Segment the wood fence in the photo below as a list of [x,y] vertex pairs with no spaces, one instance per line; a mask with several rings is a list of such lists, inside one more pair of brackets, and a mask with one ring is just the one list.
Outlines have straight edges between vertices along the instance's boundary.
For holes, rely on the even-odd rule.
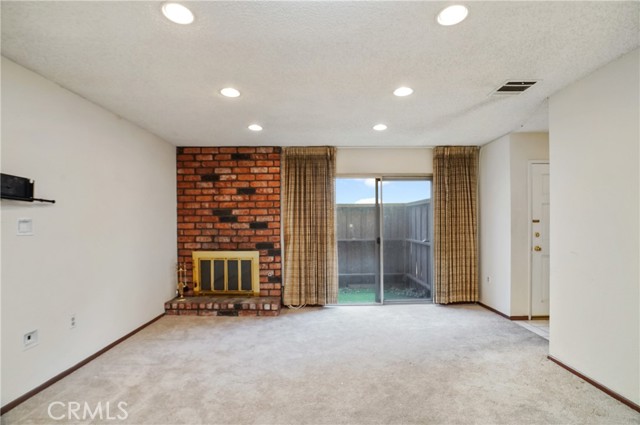
[[[385,289],[394,288],[401,290],[410,288],[427,292],[427,297],[431,298],[432,278],[431,228],[432,218],[431,200],[427,199],[411,203],[401,204],[383,204],[383,261]],[[337,229],[339,272],[339,286],[343,288],[376,287],[378,280],[378,254],[379,246],[376,241],[378,223],[376,205],[368,204],[337,204]]]

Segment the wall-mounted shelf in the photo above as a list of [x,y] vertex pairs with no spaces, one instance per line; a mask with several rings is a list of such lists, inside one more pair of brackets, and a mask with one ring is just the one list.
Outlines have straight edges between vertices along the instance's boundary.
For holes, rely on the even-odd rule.
[[1,195],[0,198],[3,199],[20,201],[31,202],[41,202],[50,203],[54,204],[56,202],[55,200],[51,200],[38,198],[28,198],[16,197]]
[[0,198],[4,199],[28,202],[38,202],[55,203],[55,200],[43,199],[34,197],[34,181],[26,178],[5,174],[0,174],[1,187],[0,194]]

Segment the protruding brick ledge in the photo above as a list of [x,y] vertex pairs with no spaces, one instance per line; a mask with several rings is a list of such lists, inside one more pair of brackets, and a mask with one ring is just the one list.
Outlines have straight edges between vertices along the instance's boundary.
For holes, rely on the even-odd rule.
[[214,316],[279,316],[281,308],[281,301],[279,297],[226,297],[204,296],[196,296],[194,297],[185,297],[185,301],[178,301],[177,298],[165,303],[165,313],[169,315]]

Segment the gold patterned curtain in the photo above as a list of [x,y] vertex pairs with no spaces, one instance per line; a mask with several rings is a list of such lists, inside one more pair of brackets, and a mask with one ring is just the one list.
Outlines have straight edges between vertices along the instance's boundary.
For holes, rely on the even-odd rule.
[[335,165],[336,151],[335,147],[292,147],[283,149],[283,220],[284,242],[284,304],[291,306],[337,304],[337,247],[335,235]]
[[440,304],[463,302],[478,302],[478,294],[477,203],[478,147],[445,146],[433,148],[434,189],[433,195],[434,215],[434,302]]

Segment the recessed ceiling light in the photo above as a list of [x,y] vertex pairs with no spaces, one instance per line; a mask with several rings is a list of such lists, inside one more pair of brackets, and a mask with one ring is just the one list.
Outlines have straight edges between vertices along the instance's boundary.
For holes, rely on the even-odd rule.
[[395,96],[402,97],[410,95],[413,93],[413,89],[412,89],[408,87],[400,87],[396,89],[393,93]]
[[252,124],[248,126],[248,129],[252,131],[258,132],[263,130],[262,126],[261,126],[257,124]]
[[228,97],[234,98],[240,96],[240,92],[236,89],[234,88],[228,87],[220,90],[220,92],[223,96]]
[[440,25],[447,26],[455,25],[461,22],[466,18],[468,14],[468,10],[465,6],[461,5],[452,5],[442,10],[438,15],[437,20]]
[[178,3],[169,2],[162,5],[162,11],[165,17],[175,23],[180,24],[191,24],[194,20],[194,16],[192,12],[186,7]]
[[372,127],[376,131],[383,131],[387,129],[387,126],[384,124],[378,124]]

